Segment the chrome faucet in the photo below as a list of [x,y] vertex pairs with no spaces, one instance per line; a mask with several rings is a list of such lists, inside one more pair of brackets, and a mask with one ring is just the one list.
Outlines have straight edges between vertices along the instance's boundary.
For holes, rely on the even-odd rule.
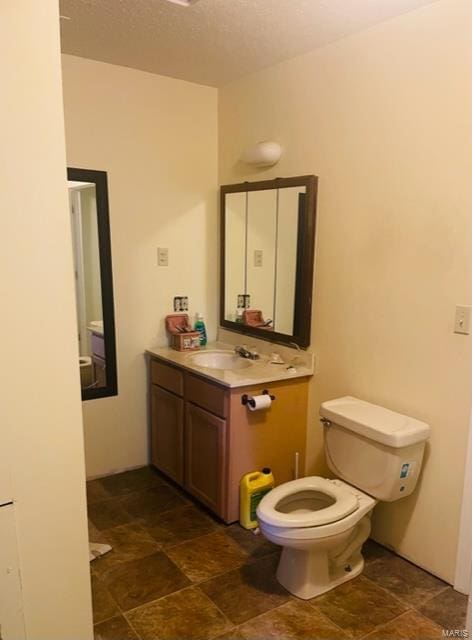
[[244,345],[242,346],[236,346],[234,350],[236,354],[237,354],[241,357],[253,360],[257,359],[260,357],[256,350],[251,350],[247,349]]

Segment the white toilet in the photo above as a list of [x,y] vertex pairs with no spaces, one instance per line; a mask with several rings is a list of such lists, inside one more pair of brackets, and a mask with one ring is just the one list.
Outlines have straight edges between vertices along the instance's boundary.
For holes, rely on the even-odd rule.
[[283,548],[277,574],[278,581],[290,592],[299,598],[308,599],[326,592],[361,573],[364,565],[361,549],[370,532],[372,510],[378,501],[394,501],[409,495],[415,488],[421,467],[425,445],[431,428],[423,422],[352,397],[344,397],[323,403],[320,410],[324,427],[324,445],[328,466],[339,479],[332,480],[314,476],[291,481],[276,487],[263,498],[258,507],[257,514],[262,534],[269,540]]

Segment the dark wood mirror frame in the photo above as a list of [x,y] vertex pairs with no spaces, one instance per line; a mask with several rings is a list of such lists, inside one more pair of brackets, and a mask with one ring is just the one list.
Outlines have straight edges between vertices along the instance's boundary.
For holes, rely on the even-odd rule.
[[[307,175],[254,182],[248,182],[221,186],[220,191],[221,246],[220,261],[220,325],[226,329],[268,341],[286,344],[294,343],[301,347],[306,348],[310,344],[314,267],[316,216],[317,190],[318,177],[311,175]],[[225,256],[226,234],[225,203],[226,195],[232,193],[257,191],[289,187],[306,187],[305,206],[299,212],[296,271],[295,301],[294,314],[294,335],[285,334],[274,331],[268,332],[260,328],[245,325],[225,319],[225,275],[226,271]]]
[[115,334],[113,286],[109,213],[107,178],[107,172],[76,168],[67,168],[68,180],[82,182],[95,183],[96,197],[99,251],[100,257],[100,272],[105,350],[106,370],[106,386],[82,390],[82,400],[87,400],[118,395]]

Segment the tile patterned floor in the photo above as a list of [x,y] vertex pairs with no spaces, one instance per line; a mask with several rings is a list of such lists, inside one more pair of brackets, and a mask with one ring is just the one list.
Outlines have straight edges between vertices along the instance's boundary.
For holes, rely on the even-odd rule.
[[466,599],[446,584],[371,541],[364,546],[366,565],[363,575],[311,601],[300,601],[285,591],[274,578],[280,550],[264,539],[244,530],[238,525],[224,526],[177,488],[152,469],[148,467],[88,483],[87,490],[91,539],[111,544],[114,550],[91,564],[95,631],[95,640],[368,640],[432,640],[443,638],[442,629],[460,629],[464,627]]

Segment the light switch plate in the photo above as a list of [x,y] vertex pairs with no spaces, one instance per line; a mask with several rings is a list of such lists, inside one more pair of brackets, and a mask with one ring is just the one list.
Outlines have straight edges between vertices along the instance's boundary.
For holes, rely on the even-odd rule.
[[456,309],[454,329],[454,333],[469,335],[470,331],[471,313],[472,307],[470,306],[457,306]]
[[254,250],[254,267],[262,267],[263,265],[263,251],[261,250],[256,250],[258,249]]
[[157,252],[158,260],[158,266],[168,266],[169,262],[169,255],[168,248],[158,248]]

